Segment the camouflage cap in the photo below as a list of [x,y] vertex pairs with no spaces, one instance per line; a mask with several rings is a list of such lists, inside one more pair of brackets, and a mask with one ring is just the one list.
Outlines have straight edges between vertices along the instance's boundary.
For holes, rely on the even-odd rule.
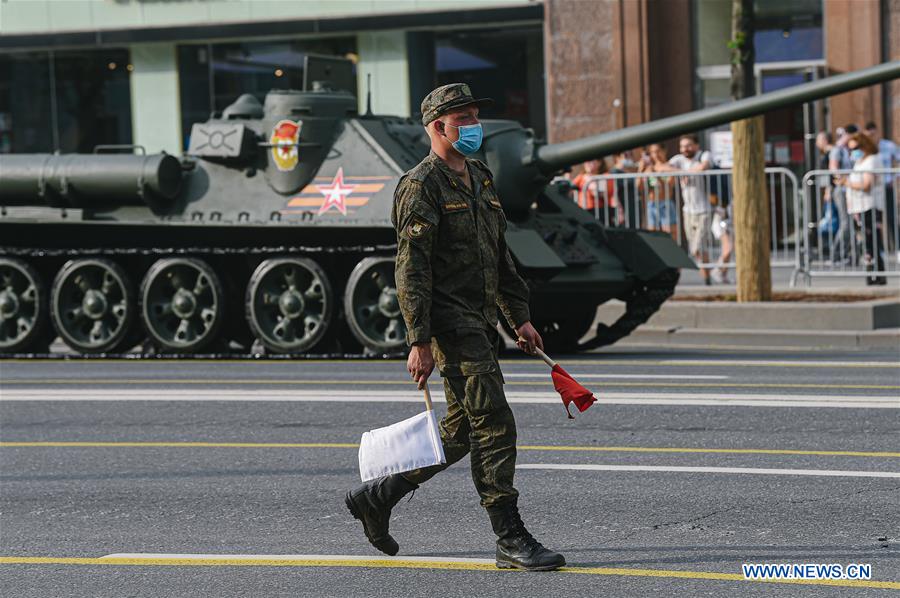
[[472,95],[469,86],[463,83],[452,83],[437,88],[430,92],[421,103],[422,123],[426,126],[451,109],[472,104],[476,105],[480,108],[493,105],[493,100],[489,98],[475,99]]

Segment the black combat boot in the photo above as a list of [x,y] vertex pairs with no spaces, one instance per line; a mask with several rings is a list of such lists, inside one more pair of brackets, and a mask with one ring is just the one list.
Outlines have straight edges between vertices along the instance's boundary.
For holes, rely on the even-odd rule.
[[487,509],[493,528],[498,537],[496,552],[496,566],[503,569],[516,568],[531,571],[550,571],[566,565],[563,555],[545,548],[526,529],[519,514],[516,501],[512,501],[496,506]]
[[408,481],[401,475],[396,474],[374,479],[347,493],[345,503],[353,516],[362,522],[365,534],[371,544],[379,550],[391,556],[396,555],[399,549],[398,543],[389,535],[389,521],[392,509],[403,496],[418,488],[418,485]]

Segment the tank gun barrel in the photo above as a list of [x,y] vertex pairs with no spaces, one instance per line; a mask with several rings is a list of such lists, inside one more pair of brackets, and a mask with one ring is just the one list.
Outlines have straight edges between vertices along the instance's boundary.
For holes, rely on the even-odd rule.
[[816,100],[848,91],[900,78],[900,61],[893,61],[867,68],[819,80],[713,107],[694,111],[618,130],[567,142],[542,146],[536,150],[531,160],[543,174],[548,175],[567,167],[590,159],[664,140],[680,135],[750,117],[790,105]]
[[0,205],[47,205],[77,207],[107,203],[170,203],[178,194],[182,178],[181,162],[173,156],[162,153],[147,155],[103,154],[84,155],[80,154],[33,154],[3,155],[0,159]]

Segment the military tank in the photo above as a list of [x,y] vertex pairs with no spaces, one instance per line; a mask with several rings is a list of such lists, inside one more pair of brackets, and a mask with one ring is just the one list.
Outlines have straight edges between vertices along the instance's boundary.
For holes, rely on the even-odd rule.
[[[394,190],[401,175],[429,153],[428,139],[419,120],[358,113],[356,96],[320,85],[309,91],[272,90],[262,102],[247,93],[206,122],[193,124],[186,155],[146,154],[138,147],[98,147],[93,154],[26,154],[0,156],[0,354],[45,354],[57,336],[76,354],[115,355],[138,348],[144,354],[214,354],[228,352],[290,354],[395,353],[405,349],[405,329],[397,301],[393,270],[396,237],[389,218]],[[533,317],[549,348],[556,350],[586,349],[615,342],[646,321],[673,292],[680,268],[694,267],[687,255],[664,233],[605,227],[573,203],[566,183],[549,184],[554,175],[576,160],[537,143],[531,131],[512,121],[486,120],[483,148],[478,156],[490,165],[509,224],[507,242],[519,270],[532,288]],[[626,301],[627,311],[613,326],[600,326],[589,342],[578,344],[591,327],[598,305],[614,298]]]

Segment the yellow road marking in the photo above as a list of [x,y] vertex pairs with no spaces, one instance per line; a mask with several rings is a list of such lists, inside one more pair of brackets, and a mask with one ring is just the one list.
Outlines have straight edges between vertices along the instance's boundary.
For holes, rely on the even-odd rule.
[[[249,448],[272,449],[295,448],[330,448],[353,449],[360,447],[357,443],[261,443],[239,442],[165,442],[157,441],[135,442],[71,441],[0,441],[0,448],[188,448]],[[818,450],[766,449],[749,449],[656,447],[598,446],[538,445],[519,445],[518,450],[529,451],[610,452],[679,453],[740,454],[833,456],[892,458],[900,458],[900,452],[832,451]]]
[[0,443],[0,448],[25,447],[52,447],[63,448],[70,447],[93,448],[264,448],[268,449],[287,448],[358,448],[359,444],[353,443],[251,443],[229,442],[92,442],[55,442],[51,441],[43,442],[26,442],[4,441]]
[[[197,363],[289,365],[295,367],[307,364],[340,364],[351,363],[361,365],[372,365],[406,363],[404,359],[259,359],[252,358],[234,359],[161,357],[144,359],[126,358],[83,359],[67,360],[55,358],[0,359],[0,364],[45,363],[72,364],[98,363],[102,364],[117,363],[138,363],[142,365],[158,363],[168,366],[174,363],[183,364]],[[892,369],[897,368],[899,364],[889,363],[858,363],[835,361],[826,361],[795,363],[776,363],[769,361],[762,361],[757,365],[750,360],[681,360],[677,359],[665,360],[605,360],[601,358],[594,360],[581,358],[565,359],[562,363],[569,365],[591,365],[601,367],[618,366],[705,367],[755,367],[778,368],[825,368]],[[504,359],[499,361],[502,366],[530,363],[523,359]],[[797,350],[809,350],[798,346]]]
[[[504,572],[492,564],[482,563],[443,561],[413,561],[400,559],[342,560],[318,559],[212,558],[115,558],[47,557],[7,557],[0,557],[0,564],[62,565],[147,566],[220,566],[345,567],[451,570],[489,571]],[[580,574],[714,580],[765,583],[789,583],[803,585],[823,585],[856,588],[900,589],[900,581],[845,580],[747,580],[741,574],[729,573],[644,569],[593,567],[564,567],[558,572]]]
[[[186,384],[195,385],[333,385],[364,386],[381,385],[408,386],[409,382],[393,380],[278,379],[256,379],[252,380],[236,379],[157,378],[109,379],[33,378],[35,379],[6,379],[1,381],[0,386],[5,385],[111,385],[115,384],[130,385]],[[900,385],[844,384],[784,383],[737,383],[651,382],[620,382],[606,379],[602,384],[607,387],[642,387],[711,388],[794,388],[817,389],[895,390],[900,390]],[[506,381],[505,386],[537,386],[544,382],[517,381]],[[550,380],[548,373],[547,386]]]

